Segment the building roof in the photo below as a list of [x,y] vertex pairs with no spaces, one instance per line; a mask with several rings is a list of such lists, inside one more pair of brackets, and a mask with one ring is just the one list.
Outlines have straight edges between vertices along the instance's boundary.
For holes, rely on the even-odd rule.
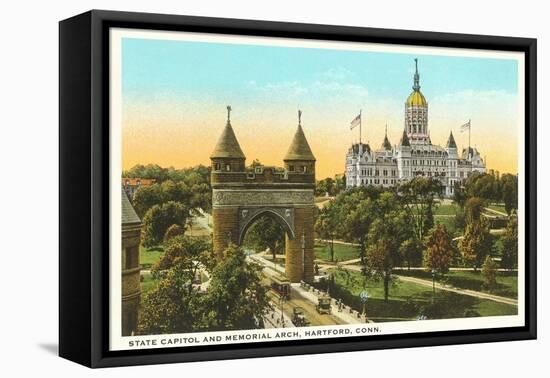
[[403,134],[400,142],[400,146],[409,146],[410,148],[410,142],[408,136],[405,129],[404,131],[403,129]]
[[388,140],[388,135],[387,131],[385,136],[384,134],[384,142],[382,142],[382,148],[388,151],[391,150],[391,144],[389,138]]
[[446,147],[449,148],[457,148],[457,147],[452,131],[451,131],[448,139]]
[[138,224],[142,223],[140,219],[129,200],[125,190],[121,186],[121,208],[122,212],[121,217],[122,225]]
[[420,90],[419,78],[418,67],[418,59],[415,58],[415,69],[414,80],[413,91],[407,99],[406,104],[408,106],[427,106],[427,102],[424,96]]
[[156,179],[136,178],[122,178],[122,185],[138,186],[138,182],[141,186],[148,186],[152,185],[156,183]]
[[228,121],[216,145],[214,150],[209,158],[240,158],[245,159],[245,156],[239,144],[235,134],[229,120]]
[[409,106],[427,106],[427,102],[424,96],[420,91],[421,90],[414,90],[409,96],[406,101],[406,105]]
[[283,160],[297,160],[314,161],[316,160],[314,156],[308,143],[302,128],[300,124],[299,124],[291,144]]

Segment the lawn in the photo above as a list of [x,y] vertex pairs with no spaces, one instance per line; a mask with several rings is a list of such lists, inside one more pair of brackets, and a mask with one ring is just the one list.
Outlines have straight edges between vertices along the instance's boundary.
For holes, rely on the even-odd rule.
[[[476,272],[472,271],[451,271],[446,274],[444,278],[438,280],[458,288],[466,289],[485,292],[501,296],[517,299],[517,272],[498,272],[497,277],[497,287],[490,291],[485,288],[483,284],[483,278],[480,271]],[[432,280],[431,273],[423,270],[400,270],[394,272],[397,274],[410,276]]]
[[[334,243],[334,261],[344,261],[359,258],[359,248],[356,246],[341,244]],[[320,259],[327,261],[330,261],[330,247],[329,243],[321,242],[315,243],[314,253],[315,251],[315,258]]]
[[140,245],[140,264],[143,269],[150,269],[152,265],[158,261],[164,252],[163,247],[161,246],[149,248],[146,248]]
[[388,302],[384,301],[383,283],[381,280],[367,279],[358,272],[349,272],[337,269],[332,269],[335,276],[336,287],[332,290],[331,295],[337,298],[342,298],[345,303],[360,311],[362,306],[358,295],[365,289],[369,296],[366,307],[368,317],[377,322],[407,320],[416,319],[419,314],[425,315],[430,319],[442,319],[478,316],[492,316],[517,314],[517,307],[496,302],[440,290],[436,290],[435,302],[432,304],[432,288],[396,279],[391,283]]
[[456,229],[455,224],[455,217],[453,216],[441,216],[435,215],[434,218],[434,223],[437,224],[441,224],[445,226],[445,227],[453,237],[457,237],[462,235],[462,230],[458,229]]
[[158,285],[158,280],[153,279],[151,273],[147,272],[146,273],[142,273],[142,279],[141,283],[142,297],[144,298],[147,293]]
[[435,208],[434,213],[434,215],[455,215],[458,209],[457,205],[453,204],[449,204],[445,203],[446,204],[441,204]]

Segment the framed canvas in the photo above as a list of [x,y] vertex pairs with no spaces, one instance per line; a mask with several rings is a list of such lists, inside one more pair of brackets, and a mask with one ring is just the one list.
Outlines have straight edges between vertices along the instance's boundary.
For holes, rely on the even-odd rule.
[[145,364],[531,339],[536,337],[536,49],[535,39],[103,11],[94,10],[60,22],[60,202],[59,355],[90,367]]

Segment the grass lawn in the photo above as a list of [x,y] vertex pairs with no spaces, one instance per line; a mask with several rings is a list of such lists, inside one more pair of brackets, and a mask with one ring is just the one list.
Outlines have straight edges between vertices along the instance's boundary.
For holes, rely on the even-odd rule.
[[151,274],[149,273],[143,273],[142,276],[143,280],[141,282],[142,298],[151,290],[155,288],[158,284],[158,280],[153,279]]
[[434,218],[434,223],[437,224],[443,224],[453,237],[461,236],[462,234],[462,230],[458,229],[456,229],[455,224],[455,219],[454,217],[444,216],[439,216],[435,215]]
[[437,206],[434,212],[434,215],[455,215],[458,209],[458,206],[454,204],[448,204],[444,203],[446,204],[441,204]]
[[405,320],[412,320],[421,314],[425,315],[430,319],[442,319],[478,316],[492,316],[517,314],[517,307],[496,302],[440,290],[436,290],[436,301],[432,305],[432,288],[395,279],[390,286],[388,302],[384,301],[383,283],[381,280],[367,279],[358,272],[347,272],[343,270],[333,269],[332,271],[335,275],[336,286],[331,293],[335,297],[343,299],[345,303],[360,311],[362,307],[359,298],[360,291],[367,290],[369,297],[366,307],[367,316],[377,322]]
[[[486,290],[483,286],[483,278],[480,271],[476,272],[472,271],[449,271],[442,280],[440,279],[437,281],[443,281],[455,287],[465,289],[485,292],[501,296],[517,299],[517,272],[498,272],[497,277],[497,287],[491,291]],[[409,271],[405,270],[394,271],[397,274],[410,276],[432,280],[431,273],[423,270],[413,270]]]
[[145,269],[150,269],[152,265],[158,261],[164,252],[163,247],[161,246],[149,248],[145,248],[140,244],[140,265]]
[[[334,243],[334,261],[344,261],[359,258],[359,247],[355,246]],[[315,258],[320,259],[327,261],[330,261],[330,247],[329,243],[320,242],[322,243],[316,243],[314,248]]]

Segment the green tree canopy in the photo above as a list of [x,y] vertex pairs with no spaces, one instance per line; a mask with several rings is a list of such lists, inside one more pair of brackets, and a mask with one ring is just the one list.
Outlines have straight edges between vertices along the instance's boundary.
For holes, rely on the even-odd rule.
[[424,236],[434,224],[433,217],[433,211],[436,204],[435,199],[442,198],[443,192],[443,187],[440,181],[434,178],[429,178],[421,176],[417,176],[411,180],[399,186],[398,192],[405,208],[408,212],[411,219],[414,230],[418,239],[422,240]]
[[261,328],[263,324],[263,319],[269,307],[269,303],[264,286],[260,282],[261,266],[251,262],[247,262],[244,251],[231,244],[223,254],[227,257],[213,269],[207,293],[201,297],[201,306],[204,310],[200,322],[201,328],[210,331],[214,331]]
[[284,252],[285,242],[285,236],[286,232],[279,222],[269,215],[260,216],[247,230],[243,243],[244,246],[254,249],[256,252],[263,251],[269,248],[273,256],[273,259],[275,259],[276,254]]
[[507,226],[506,231],[502,238],[502,245],[503,243],[501,266],[506,269],[512,269],[517,268],[518,264],[518,225],[516,217],[510,217]]
[[483,277],[485,287],[490,290],[494,289],[497,285],[497,279],[496,281],[497,273],[497,264],[490,256],[486,256],[483,264],[481,273]]
[[170,201],[161,205],[155,205],[149,209],[143,218],[143,226],[141,238],[142,238],[142,244],[146,247],[150,247],[160,245],[168,228],[169,227],[174,224],[184,226],[189,216],[189,210],[179,202]]
[[391,280],[392,269],[400,264],[401,260],[400,249],[403,241],[411,237],[411,231],[410,224],[407,213],[403,210],[398,198],[394,193],[388,192],[381,194],[379,199],[372,201],[371,205],[371,209],[374,219],[368,232],[368,243],[365,272],[374,276],[382,278],[384,286],[384,297],[387,302],[389,295],[389,287]]
[[399,248],[399,252],[401,256],[401,260],[407,263],[407,267],[410,269],[411,266],[417,266],[421,264],[423,255],[422,253],[424,247],[421,241],[420,241],[415,237],[417,236],[413,236],[404,240]]

